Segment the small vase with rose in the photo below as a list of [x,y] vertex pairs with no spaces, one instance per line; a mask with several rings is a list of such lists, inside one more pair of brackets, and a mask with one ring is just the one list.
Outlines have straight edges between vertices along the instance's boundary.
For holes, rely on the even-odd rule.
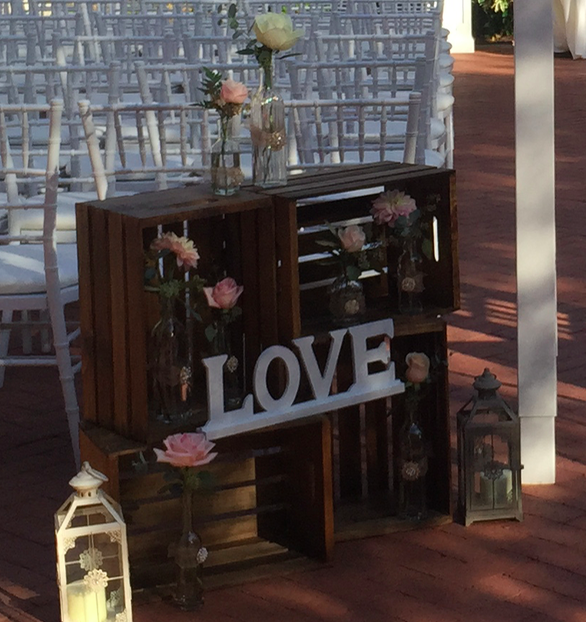
[[[290,50],[304,34],[303,30],[294,30],[291,17],[283,13],[275,12],[269,12],[256,16],[252,27],[255,37],[249,40],[244,48],[237,52],[242,55],[251,55],[255,57],[261,70],[261,74],[259,88],[252,98],[250,112],[250,128],[253,147],[253,184],[265,188],[285,185],[287,181],[286,173],[287,155],[286,145],[285,104],[283,98],[274,87],[274,59],[280,53]],[[241,33],[236,15],[238,7],[233,3],[228,10],[229,27],[234,30],[234,38],[238,38]],[[286,53],[281,59],[295,55]]]
[[240,116],[243,105],[248,96],[248,90],[245,85],[231,79],[223,80],[221,73],[204,67],[203,71],[205,76],[202,89],[209,99],[198,103],[202,107],[215,110],[218,114],[218,132],[217,139],[211,147],[211,176],[212,190],[214,194],[226,196],[235,194],[239,189],[244,179],[240,163],[240,146],[239,142],[240,122]]
[[207,549],[203,546],[201,538],[194,529],[193,512],[195,492],[209,487],[210,475],[207,471],[202,471],[201,467],[211,462],[218,454],[211,451],[215,444],[208,441],[204,433],[197,432],[170,435],[164,440],[165,450],[154,448],[158,463],[167,463],[179,470],[177,482],[177,473],[169,474],[174,482],[165,487],[173,492],[176,488],[180,491],[182,503],[182,529],[180,538],[169,546],[169,556],[174,559],[176,567],[176,582],[172,598],[175,605],[183,610],[190,611],[200,608],[204,601],[204,593],[202,577],[203,565],[208,556]]
[[422,294],[425,290],[424,283],[425,274],[422,270],[423,256],[431,259],[432,251],[432,244],[427,236],[429,229],[429,222],[422,222],[422,212],[418,208],[414,199],[404,192],[393,190],[383,193],[373,201],[371,212],[376,224],[383,227],[391,233],[389,242],[398,248],[398,256],[394,272],[390,268],[388,273],[390,278],[394,277],[397,295],[397,306],[400,313],[411,315],[416,315],[423,312]]
[[213,287],[203,287],[211,318],[205,330],[205,335],[209,345],[210,355],[215,356],[223,354],[227,356],[223,371],[225,407],[230,410],[240,407],[242,399],[241,366],[238,358],[234,351],[233,344],[235,337],[232,330],[233,324],[242,313],[241,309],[237,304],[244,288],[238,285],[233,278],[226,277]]
[[418,352],[411,352],[406,357],[405,362],[407,366],[405,373],[404,414],[404,419],[399,432],[399,474],[398,516],[404,519],[417,521],[425,519],[428,513],[427,499],[428,446],[420,409],[421,401],[425,387],[430,381],[430,359],[426,354]]
[[147,254],[144,277],[145,281],[145,290],[158,294],[160,305],[160,319],[152,329],[148,349],[148,369],[151,388],[151,397],[148,409],[154,419],[167,423],[179,423],[191,415],[193,407],[193,380],[192,376],[193,362],[193,354],[185,323],[177,316],[182,307],[187,309],[187,299],[202,287],[203,282],[194,271],[197,267],[199,255],[194,243],[186,237],[180,237],[172,232],[166,232],[154,239]]

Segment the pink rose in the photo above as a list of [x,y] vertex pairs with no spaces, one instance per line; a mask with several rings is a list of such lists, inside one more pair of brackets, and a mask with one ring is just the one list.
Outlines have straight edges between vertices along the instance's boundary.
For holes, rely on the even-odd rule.
[[220,93],[220,98],[226,103],[241,104],[248,98],[248,88],[242,83],[230,79],[223,81]]
[[157,462],[164,462],[176,467],[194,467],[208,464],[218,455],[210,450],[216,445],[208,441],[204,433],[199,432],[197,433],[180,433],[168,436],[163,442],[166,448],[165,451],[155,448],[154,451],[157,457]]
[[380,225],[386,224],[390,227],[394,226],[396,220],[401,216],[408,217],[417,207],[414,199],[403,192],[397,190],[393,190],[382,194],[373,201],[373,206],[370,211],[376,223]]
[[199,255],[194,245],[193,241],[185,237],[178,237],[174,232],[166,232],[151,242],[151,248],[158,251],[168,249],[176,255],[177,267],[183,267],[187,270],[191,268],[196,268],[199,259]]
[[217,283],[214,288],[208,287],[203,288],[209,306],[213,308],[225,309],[225,310],[233,308],[243,291],[243,286],[238,286],[236,282],[233,278],[228,277]]
[[342,248],[346,251],[352,253],[362,250],[366,240],[366,236],[365,233],[361,227],[356,225],[351,225],[343,229],[338,229],[338,236],[340,240]]
[[428,378],[430,365],[430,361],[427,355],[423,353],[412,352],[407,355],[405,360],[408,366],[405,374],[406,380],[414,384],[419,384],[423,382]]

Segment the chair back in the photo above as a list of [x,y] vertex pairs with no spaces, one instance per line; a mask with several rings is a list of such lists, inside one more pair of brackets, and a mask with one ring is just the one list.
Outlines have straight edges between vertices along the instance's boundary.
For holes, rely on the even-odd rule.
[[[299,167],[305,169],[334,165],[350,165],[383,161],[414,162],[415,158],[421,93],[411,92],[408,99],[350,100],[334,100],[292,101],[287,104],[290,127],[296,144]],[[290,162],[290,170],[296,166]]]
[[188,182],[200,182],[200,176],[195,172],[209,169],[210,136],[208,111],[185,104],[166,104],[156,103],[134,104],[117,104],[106,106],[92,105],[88,100],[81,100],[79,106],[98,196],[99,200],[123,192],[141,192],[163,189]]
[[[0,209],[5,209],[8,222],[7,233],[0,235],[0,243],[45,243],[46,253],[54,252],[56,221],[56,209],[60,170],[61,125],[64,106],[62,100],[53,100],[47,105],[0,105]],[[21,227],[24,211],[37,210],[42,211],[42,230],[26,231]],[[43,131],[47,135],[40,145],[32,139]],[[37,121],[40,114],[48,117],[42,126]]]

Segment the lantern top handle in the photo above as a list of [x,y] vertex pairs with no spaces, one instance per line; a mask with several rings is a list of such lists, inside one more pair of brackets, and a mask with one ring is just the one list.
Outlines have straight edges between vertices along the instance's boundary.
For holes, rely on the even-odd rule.
[[69,483],[76,491],[79,495],[84,497],[89,496],[94,496],[97,490],[103,483],[108,481],[107,476],[92,468],[87,460],[83,464],[79,473],[72,478]]
[[502,386],[501,382],[497,380],[496,376],[490,372],[486,367],[482,375],[476,377],[473,386],[479,393],[495,392]]

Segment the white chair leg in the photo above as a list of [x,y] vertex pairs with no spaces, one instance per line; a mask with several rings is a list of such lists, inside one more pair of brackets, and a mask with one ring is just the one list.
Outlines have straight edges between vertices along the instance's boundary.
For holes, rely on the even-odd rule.
[[[0,358],[6,357],[8,352],[11,328],[4,328],[0,330]],[[12,322],[13,312],[9,310],[4,310],[1,315],[0,319],[0,323],[8,323]],[[6,366],[0,363],[0,388],[2,388],[4,381]]]
[[56,318],[52,318],[55,352],[65,406],[66,413],[75,462],[78,469],[80,468],[79,437],[79,410],[69,344],[63,314],[58,312],[61,317]]
[[23,325],[21,333],[22,345],[23,354],[27,354],[27,355],[32,353],[32,333],[31,328],[27,324],[30,320],[30,316],[28,311],[24,310],[21,313],[21,318]]
[[49,353],[51,350],[51,345],[50,332],[48,326],[50,320],[50,316],[47,310],[40,311],[40,317],[43,324],[41,328],[40,334],[41,342],[41,349],[43,353]]

